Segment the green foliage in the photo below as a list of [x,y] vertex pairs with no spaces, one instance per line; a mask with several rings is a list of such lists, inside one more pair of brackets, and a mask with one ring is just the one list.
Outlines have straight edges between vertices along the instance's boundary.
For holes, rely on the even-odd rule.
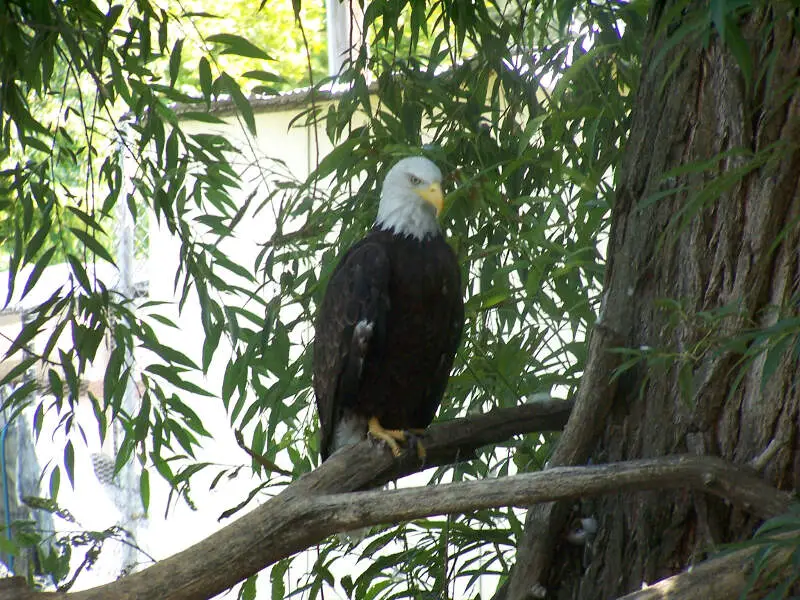
[[[680,347],[662,347],[618,348],[613,350],[624,358],[612,375],[616,378],[635,368],[643,368],[646,375],[642,381],[640,390],[643,394],[647,386],[647,378],[655,371],[672,371],[675,375],[681,400],[688,406],[694,406],[696,397],[705,376],[703,366],[708,357],[716,358],[733,355],[737,360],[731,372],[730,397],[737,392],[744,379],[756,367],[760,377],[760,385],[762,392],[784,361],[796,361],[800,355],[800,318],[795,314],[799,296],[795,293],[784,306],[766,306],[758,316],[768,326],[751,322],[745,309],[739,301],[707,311],[689,312],[680,301],[666,298],[657,301],[657,307],[669,314],[669,328],[664,331],[668,339],[682,339]],[[686,339],[685,332],[691,332],[692,340]]]
[[[25,497],[24,502],[31,510],[49,513],[75,529],[61,534],[50,531],[39,530],[35,521],[16,521],[12,523],[10,537],[5,530],[0,537],[0,552],[20,556],[25,552],[33,552],[37,557],[30,563],[36,567],[27,574],[43,587],[52,587],[52,583],[61,582],[58,591],[67,591],[73,586],[81,573],[92,568],[97,561],[105,543],[110,542],[135,546],[135,542],[128,532],[117,526],[113,526],[101,531],[83,530],[72,514],[52,499],[35,497]],[[71,569],[70,560],[80,557],[78,566]]]
[[[537,393],[572,394],[585,361],[584,333],[595,317],[603,270],[603,237],[613,199],[613,176],[627,132],[630,104],[638,78],[638,54],[644,28],[640,5],[523,7],[455,2],[369,3],[364,16],[370,48],[361,47],[339,77],[350,86],[334,105],[313,105],[298,116],[298,123],[319,123],[335,146],[305,182],[284,181],[263,202],[277,212],[276,231],[255,262],[279,314],[301,315],[276,321],[272,328],[285,327],[292,342],[311,320],[337,257],[370,227],[377,205],[377,187],[387,169],[398,157],[423,150],[447,172],[444,226],[462,264],[467,312],[467,329],[439,418],[445,419],[498,406],[511,406]],[[314,569],[294,592],[305,598],[317,598],[327,586],[340,586],[350,598],[445,597],[464,594],[482,573],[507,574],[520,524],[514,511],[498,510],[378,530],[353,551],[364,558],[356,571],[339,569],[343,557],[335,539],[320,546]],[[296,423],[291,445],[308,435],[308,349],[291,347],[276,363],[293,356],[288,383],[277,369],[278,387],[259,389],[259,418],[269,431],[280,431],[282,423]],[[541,468],[551,447],[536,436],[482,451],[478,461],[432,472],[430,483],[512,473],[518,469]],[[246,427],[254,416],[245,404],[230,414],[236,428]],[[241,403],[241,392],[229,386],[234,396],[227,403]],[[272,448],[289,447],[278,437]]]
[[[37,304],[5,357],[21,361],[0,383],[16,385],[5,407],[34,409],[37,433],[44,414],[55,413],[67,435],[88,427],[75,411],[83,377],[105,341],[110,348],[101,397],[90,397],[101,439],[117,424],[124,433],[115,467],[134,460],[143,465],[139,486],[144,509],[150,508],[151,476],[160,476],[191,506],[196,475],[210,473],[214,490],[249,470],[263,479],[246,497],[232,498],[226,518],[318,464],[310,379],[309,327],[337,257],[369,228],[377,207],[377,185],[397,157],[423,151],[447,172],[444,227],[462,265],[468,325],[439,419],[516,404],[538,394],[572,394],[585,364],[584,337],[598,310],[609,215],[614,203],[614,182],[637,85],[648,3],[402,1],[365,3],[365,39],[338,77],[346,89],[332,105],[313,101],[295,117],[294,127],[317,124],[336,148],[317,163],[308,180],[297,181],[279,159],[247,163],[263,184],[250,193],[239,165],[252,159],[216,127],[223,121],[211,108],[221,98],[232,100],[242,120],[242,137],[256,133],[256,115],[247,95],[309,82],[322,92],[321,7],[304,2],[297,30],[293,2],[255,12],[242,2],[221,18],[201,0],[159,8],[144,0],[132,6],[34,2],[2,5],[0,13],[0,239],[8,258],[8,297],[16,301],[40,288],[45,267],[62,261],[71,277]],[[515,510],[498,509],[377,529],[353,551],[362,558],[353,570],[336,538],[319,544],[314,567],[297,584],[296,565],[287,558],[262,577],[276,597],[321,597],[331,586],[353,598],[472,596],[479,576],[506,577],[522,525]],[[125,210],[136,223],[159,224],[177,240],[179,263],[174,276],[178,306],[133,298],[130,290],[114,289],[115,222]],[[428,474],[430,483],[501,475],[543,467],[553,440],[530,435],[481,452],[477,460]],[[645,358],[650,366],[678,366],[687,398],[691,398],[692,369],[699,354],[735,341],[714,337],[725,313],[687,315],[675,301],[663,300],[678,324],[699,318],[709,334],[679,353],[665,349],[629,351],[628,369]],[[243,465],[218,465],[195,458],[209,430],[198,415],[200,402],[220,402],[254,458]],[[769,329],[747,331],[740,340],[748,357],[767,352],[769,365],[797,346],[798,323],[788,316]],[[274,219],[274,231],[251,262],[241,263],[226,251],[245,218]],[[735,44],[738,5],[714,3],[699,13],[675,12],[699,32],[716,28],[728,43]],[[676,228],[770,156],[748,154],[741,170],[698,191],[675,221]],[[90,562],[111,531],[53,546],[47,565],[56,580],[72,582],[76,574],[63,569],[71,549],[83,544]],[[197,301],[203,345],[191,358],[168,342],[181,334],[174,313]],[[52,495],[74,480],[75,436],[46,476]],[[35,363],[43,370],[45,384],[20,378]],[[131,382],[142,384],[136,407],[124,402]],[[240,598],[255,598],[255,577],[240,587]],[[221,363],[222,381],[202,379]],[[186,127],[188,119],[208,128]]]
[[[239,150],[215,131],[195,132],[185,129],[174,106],[180,102],[185,118],[213,124],[220,119],[207,109],[222,95],[233,100],[249,133],[255,132],[255,118],[242,79],[279,86],[302,78],[298,71],[274,72],[279,47],[245,27],[224,32],[209,15],[182,16],[142,1],[126,12],[118,5],[28,3],[4,5],[0,28],[2,210],[7,210],[8,292],[35,290],[47,265],[64,258],[70,280],[35,307],[5,357],[22,361],[0,384],[18,384],[5,405],[16,410],[29,405],[38,416],[54,411],[68,436],[84,427],[76,413],[82,379],[104,340],[111,342],[102,397],[91,398],[101,440],[117,422],[125,433],[116,458],[117,469],[130,460],[142,462],[141,495],[147,507],[152,472],[168,480],[179,497],[192,504],[192,478],[202,471],[215,470],[212,488],[250,468],[265,479],[248,497],[232,501],[231,516],[268,487],[279,486],[317,464],[307,331],[337,256],[367,230],[375,214],[378,182],[396,157],[424,150],[448,172],[445,227],[462,263],[468,325],[440,419],[515,404],[536,393],[571,394],[584,364],[583,334],[594,319],[603,272],[603,236],[613,198],[613,181],[638,76],[637,58],[644,28],[641,6],[634,4],[475,4],[452,1],[369,3],[363,17],[371,51],[361,45],[338,79],[349,86],[336,103],[324,108],[314,102],[297,118],[296,125],[319,123],[336,147],[304,182],[292,179],[279,161],[261,167],[260,177],[277,184],[246,197],[232,160]],[[347,580],[336,572],[342,553],[334,539],[321,545],[317,565],[297,592],[313,599],[329,585],[343,586],[359,597],[441,597],[472,586],[481,572],[505,575],[520,522],[513,511],[497,510],[382,530],[365,542],[363,555],[382,554]],[[179,266],[174,278],[181,309],[194,297],[199,303],[204,340],[199,363],[164,342],[171,330],[178,334],[169,305],[134,300],[128,290],[115,290],[102,264],[120,260],[113,251],[115,218],[126,209],[137,223],[145,218],[166,228],[179,242]],[[230,467],[195,461],[196,449],[208,433],[191,402],[219,398],[248,447],[264,460]],[[467,479],[540,467],[550,447],[545,440],[526,438],[483,451],[477,461],[432,473],[430,482]],[[275,231],[251,264],[237,264],[222,249],[246,214],[275,214]],[[49,474],[51,496],[75,477],[73,440]],[[197,383],[215,359],[226,362],[219,386]],[[47,383],[33,395],[35,381],[19,385],[21,373],[39,363]],[[141,397],[134,408],[123,400],[134,373],[141,372]],[[269,581],[280,597],[285,581],[280,564]],[[315,30],[313,12],[299,14],[306,33]],[[254,584],[248,581],[239,594],[250,598]],[[87,542],[94,557],[100,538]],[[134,370],[132,356],[147,356]]]
[[[5,308],[36,297],[36,305],[27,311],[25,324],[3,357],[21,362],[3,377],[0,385],[13,387],[2,408],[14,414],[28,407],[33,411],[35,432],[40,433],[44,415],[54,415],[67,440],[60,464],[54,464],[44,476],[54,499],[62,483],[74,484],[75,445],[88,425],[76,413],[85,374],[106,342],[110,349],[101,398],[90,396],[101,441],[117,425],[124,434],[116,460],[117,469],[134,458],[165,476],[188,501],[187,473],[177,473],[174,464],[184,458],[190,468],[199,440],[209,434],[194,409],[180,397],[189,393],[217,397],[215,392],[195,383],[208,368],[223,333],[264,342],[262,317],[245,310],[243,314],[256,320],[251,330],[234,324],[237,316],[223,298],[246,297],[263,306],[254,284],[248,269],[231,261],[219,247],[219,239],[230,236],[243,209],[231,195],[239,190],[238,175],[229,161],[233,147],[220,135],[184,132],[175,112],[175,102],[186,102],[199,114],[209,115],[203,98],[190,96],[176,87],[185,49],[180,36],[181,21],[145,1],[123,12],[121,5],[32,2],[0,5],[0,243],[7,250]],[[206,341],[200,365],[163,341],[163,328],[177,328],[169,316],[173,307],[135,300],[132,289],[115,289],[117,256],[114,247],[116,221],[126,210],[141,229],[142,223],[159,223],[179,240],[180,264],[175,276],[182,307],[191,293],[199,299]],[[213,59],[206,63],[205,101],[215,101],[221,93],[237,93],[238,85]],[[134,383],[133,353],[148,357],[136,367],[141,370],[141,396],[134,407],[124,401],[125,391]],[[53,289],[42,286],[44,270],[60,261],[68,276]],[[252,48],[234,36],[219,38],[230,54],[253,54]],[[36,364],[45,380],[21,377]],[[143,501],[147,507],[148,470],[141,477]],[[237,98],[246,116],[249,106],[240,91]],[[60,580],[78,575],[53,571]],[[93,557],[103,540],[91,542]]]
[[[200,61],[209,59],[234,78],[249,92],[269,94],[309,85],[312,78],[316,81],[327,75],[327,50],[325,40],[325,2],[305,2],[299,15],[307,35],[305,41],[299,28],[292,0],[271,0],[259,3],[237,0],[217,6],[204,0],[173,0],[168,4],[175,17],[181,24],[181,34],[187,42],[183,44],[178,83],[197,89],[201,85],[194,67]],[[240,40],[232,44],[226,43],[236,38]]]
[[[762,597],[766,600],[780,600],[784,598],[792,598],[793,585],[800,580],[800,505],[794,502],[786,513],[769,519],[760,526],[751,539],[741,542],[724,545],[721,551],[721,555],[749,548],[756,548],[752,561],[752,568],[748,575],[747,582],[739,597],[741,600],[750,597],[757,583],[760,589],[768,589],[769,593]],[[776,552],[789,550],[789,564],[783,564],[782,560],[774,560]]]

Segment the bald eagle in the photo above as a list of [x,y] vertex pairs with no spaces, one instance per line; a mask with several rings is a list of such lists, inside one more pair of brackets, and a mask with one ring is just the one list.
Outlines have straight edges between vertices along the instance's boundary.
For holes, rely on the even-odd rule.
[[464,314],[459,268],[455,254],[441,234],[437,217],[443,206],[440,169],[423,156],[400,159],[388,172],[383,182],[376,222],[372,230],[342,256],[332,275],[319,310],[315,328],[313,363],[313,382],[320,423],[320,450],[323,461],[341,447],[361,441],[368,434],[387,443],[395,457],[401,455],[401,445],[413,438],[420,458],[424,458],[424,448],[416,438],[432,421],[443,396],[463,328]]

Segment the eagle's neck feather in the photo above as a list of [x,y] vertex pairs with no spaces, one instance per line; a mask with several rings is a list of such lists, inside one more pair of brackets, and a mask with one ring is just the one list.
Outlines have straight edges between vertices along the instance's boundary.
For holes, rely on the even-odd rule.
[[376,226],[380,229],[393,232],[399,235],[406,235],[420,240],[437,235],[439,231],[439,225],[431,206],[416,202],[389,203],[382,201],[376,219]]

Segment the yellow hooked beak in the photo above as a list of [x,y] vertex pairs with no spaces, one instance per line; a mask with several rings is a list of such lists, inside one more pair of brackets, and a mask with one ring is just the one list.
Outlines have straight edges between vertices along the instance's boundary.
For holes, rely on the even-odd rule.
[[418,188],[416,191],[418,195],[435,208],[437,217],[441,213],[443,206],[443,194],[441,186],[438,182],[434,182],[429,186],[425,188]]

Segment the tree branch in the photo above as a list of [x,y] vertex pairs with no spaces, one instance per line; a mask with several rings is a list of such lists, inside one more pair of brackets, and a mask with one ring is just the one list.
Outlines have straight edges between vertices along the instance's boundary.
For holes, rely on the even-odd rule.
[[160,598],[176,600],[208,598],[229,588],[280,559],[314,544],[328,535],[325,530],[308,537],[309,524],[303,521],[311,498],[325,494],[347,492],[381,484],[390,479],[427,468],[470,458],[480,447],[505,441],[513,436],[532,432],[562,430],[573,406],[570,400],[548,400],[435,424],[430,427],[424,441],[428,457],[427,465],[418,465],[414,453],[408,453],[396,460],[384,446],[378,452],[371,442],[363,442],[337,452],[317,469],[304,475],[271,500],[195,545],[142,571],[94,589],[66,594],[47,594],[30,591],[24,596],[17,589],[7,596],[0,587],[0,600],[40,600],[58,598],[73,600],[124,600]]
[[[459,513],[499,506],[528,506],[538,503],[581,498],[607,493],[670,488],[688,488],[718,495],[765,518],[787,511],[791,495],[768,486],[747,467],[735,466],[713,457],[681,456],[586,467],[561,467],[509,477],[394,490],[331,493],[366,487],[421,468],[413,465],[413,455],[394,462],[388,449],[378,450],[368,441],[336,453],[323,466],[299,479],[273,499],[194,546],[147,569],[98,588],[62,595],[21,590],[18,578],[0,587],[0,599],[29,600],[127,600],[157,598],[176,600],[208,598],[285,557],[308,548],[336,532],[383,523],[398,522],[440,514]],[[527,431],[556,428],[566,421],[570,402],[552,401],[501,410],[432,426],[426,442],[432,466],[472,455],[478,447]]]
[[[127,600],[159,597],[172,600],[208,598],[276,561],[312,546],[333,533],[364,526],[403,521],[440,514],[460,513],[500,506],[528,506],[535,503],[580,498],[606,493],[672,488],[688,488],[714,494],[765,516],[780,514],[788,509],[792,495],[767,485],[747,468],[733,465],[712,457],[677,456],[588,467],[566,467],[508,477],[388,491],[384,490],[300,497],[285,501],[282,494],[195,546],[146,570],[93,590],[65,595],[72,600]],[[32,593],[24,600],[40,600],[40,595]],[[195,576],[187,579],[187,570]]]
[[572,400],[551,399],[503,409],[496,409],[484,414],[474,415],[465,418],[435,423],[429,428],[423,440],[427,455],[425,465],[420,465],[414,453],[406,453],[396,460],[389,452],[365,452],[363,447],[373,445],[366,442],[343,449],[328,459],[323,466],[308,474],[294,484],[301,493],[327,493],[353,491],[375,487],[387,482],[428,468],[450,464],[471,459],[479,448],[504,442],[516,435],[534,432],[559,431],[566,425],[573,407]]
[[694,565],[688,570],[660,581],[643,589],[624,596],[618,600],[695,600],[700,597],[706,600],[727,600],[741,597],[742,592],[746,590],[749,580],[753,573],[756,554],[772,544],[772,551],[765,557],[751,592],[767,592],[775,589],[777,577],[790,568],[791,556],[796,549],[796,544],[791,542],[792,537],[796,538],[797,534],[793,533],[762,540],[764,544],[755,544],[723,556],[715,557]]
[[765,483],[747,468],[734,465],[715,457],[685,455],[581,467],[562,467],[514,476],[420,487],[326,495],[303,500],[304,506],[296,507],[304,527],[315,538],[358,527],[405,521],[442,514],[451,514],[504,506],[524,506],[556,500],[571,500],[615,492],[681,488],[701,491],[721,497],[763,518],[775,516],[788,511],[792,496]]

